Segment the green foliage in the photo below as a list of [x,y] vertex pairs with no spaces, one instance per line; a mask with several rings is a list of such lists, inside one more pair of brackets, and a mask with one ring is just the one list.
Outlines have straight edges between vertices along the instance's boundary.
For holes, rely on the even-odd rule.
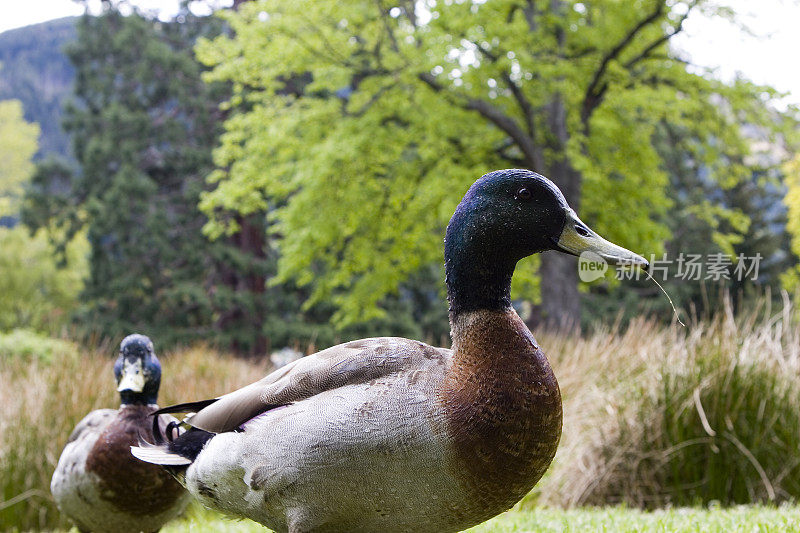
[[15,100],[0,101],[0,217],[16,217],[18,213],[19,203],[23,193],[23,186],[29,179],[34,169],[32,158],[37,149],[37,138],[39,134],[39,129],[37,125],[26,122],[23,117],[23,111],[21,103]]
[[212,144],[215,130],[210,108],[213,102],[210,91],[199,81],[200,69],[189,54],[192,38],[182,38],[178,25],[156,24],[136,14],[124,17],[112,9],[98,17],[82,17],[78,27],[78,41],[67,51],[77,70],[75,93],[80,105],[68,109],[66,127],[73,137],[75,154],[82,167],[74,182],[72,196],[78,198],[85,215],[91,248],[90,275],[83,298],[87,305],[80,321],[96,331],[115,338],[135,329],[147,329],[167,343],[194,337],[208,327],[212,304],[202,287],[208,255],[207,246],[198,230],[204,219],[194,209],[202,185],[201,176],[209,163],[206,148]]
[[[89,273],[81,298],[82,306],[74,318],[83,334],[117,338],[134,330],[145,330],[166,345],[200,337],[211,338],[216,318],[255,305],[250,285],[244,290],[237,286],[240,277],[264,270],[263,258],[239,261],[231,276],[225,242],[210,244],[199,232],[206,218],[195,207],[211,164],[210,151],[218,132],[215,112],[220,86],[208,86],[200,80],[201,69],[190,50],[198,36],[221,32],[221,22],[184,13],[184,23],[159,23],[135,13],[125,17],[110,3],[99,17],[83,16],[77,24],[78,39],[66,51],[76,71],[73,103],[66,110],[65,130],[72,136],[78,169],[58,160],[44,160],[39,166],[26,196],[25,221],[33,227],[58,228],[57,249],[63,253],[66,240],[83,230],[90,244]],[[245,352],[257,343],[259,323],[223,323]]]
[[[776,305],[780,305],[780,279],[782,273],[796,264],[796,258],[786,252],[789,246],[786,224],[786,209],[781,202],[785,192],[785,172],[781,165],[787,151],[797,144],[797,109],[790,109],[783,115],[762,107],[760,120],[771,123],[770,128],[745,125],[745,141],[751,153],[744,159],[750,174],[722,180],[714,179],[716,163],[703,161],[700,138],[690,128],[661,122],[654,137],[654,146],[662,158],[670,180],[669,194],[674,206],[661,219],[672,234],[665,244],[664,255],[652,254],[657,262],[653,274],[669,294],[684,319],[690,316],[713,316],[719,308],[719,298],[726,294],[732,295],[737,310],[747,310],[770,292]],[[626,281],[620,285],[608,279],[610,275],[584,296],[584,324],[588,325],[619,315],[624,323],[642,314],[654,314],[671,321],[674,314],[669,302],[650,280],[641,275],[641,281]],[[709,259],[722,253],[732,261],[726,278],[707,279]],[[699,276],[686,276],[687,270],[681,266],[681,255],[684,261],[694,255],[703,265]],[[736,267],[750,268],[759,257],[758,266],[744,275],[736,274]],[[719,156],[724,161],[736,156],[729,154]],[[746,258],[743,265],[736,264],[739,256]]]
[[0,106],[0,251],[0,332],[18,328],[27,328],[54,333],[65,324],[71,310],[75,307],[86,269],[86,254],[85,237],[81,235],[66,241],[63,265],[57,261],[55,251],[49,240],[54,235],[44,228],[32,235],[26,227],[17,224],[23,194],[34,169],[32,158],[37,149],[38,126],[24,121],[21,103],[17,101],[1,101]]
[[219,132],[217,104],[229,91],[223,84],[204,84],[200,78],[202,69],[192,56],[191,48],[198,36],[214,36],[222,31],[222,22],[214,18],[198,18],[184,11],[181,22],[157,22],[136,14],[123,17],[112,3],[100,17],[83,17],[78,23],[78,39],[67,51],[76,69],[74,102],[67,111],[65,127],[72,136],[78,165],[51,157],[40,162],[27,190],[22,219],[32,228],[47,228],[58,258],[63,261],[68,254],[67,242],[84,232],[89,240],[89,271],[78,309],[70,315],[80,333],[89,338],[119,337],[133,330],[145,331],[165,345],[201,338],[241,353],[261,355],[281,346],[328,346],[348,337],[380,333],[438,337],[447,327],[437,318],[425,323],[423,330],[411,319],[412,313],[426,313],[434,304],[427,299],[420,309],[410,309],[409,299],[390,302],[391,315],[350,331],[330,326],[331,307],[325,301],[301,311],[298,300],[306,297],[292,284],[265,284],[274,273],[278,259],[266,235],[267,217],[257,213],[247,216],[224,211],[241,231],[236,235],[211,243],[200,233],[206,218],[196,207],[212,165],[211,149]]
[[0,359],[9,359],[16,358],[27,361],[35,358],[43,362],[51,362],[54,356],[59,356],[65,353],[73,352],[76,348],[73,343],[61,339],[49,337],[28,329],[15,329],[7,333],[0,333]]
[[[431,95],[410,92],[403,82],[380,90],[391,103],[357,118],[342,117],[343,102],[331,95],[348,84],[328,79],[310,84],[305,90],[331,94],[330,98],[300,99],[292,106],[293,96],[252,95],[256,102],[251,113],[233,116],[222,139],[225,146],[215,155],[218,166],[232,165],[236,177],[219,183],[213,195],[205,196],[202,206],[209,212],[218,208],[246,212],[270,210],[276,233],[286,237],[280,241],[279,281],[285,281],[295,274],[300,285],[316,282],[307,305],[330,301],[340,309],[339,315],[367,319],[382,315],[373,305],[410,274],[440,257],[441,233],[461,193],[483,169],[468,167],[470,161],[477,166],[480,152],[467,153],[454,149],[448,138],[452,132],[440,131],[430,135],[439,141],[420,145],[408,121],[424,122]],[[250,58],[259,57],[268,61],[274,46],[290,46],[284,39],[278,45],[260,28],[252,28],[243,35],[239,22],[233,22]],[[295,46],[280,54],[301,64],[311,58]],[[250,67],[267,77],[279,75],[274,65],[260,63]],[[447,178],[448,183],[427,179],[426,174],[437,174]],[[208,231],[219,234],[223,229],[212,222]],[[438,228],[439,238],[430,239],[430,228]],[[443,125],[432,121],[426,125],[434,131]],[[301,156],[304,150],[312,152],[316,157]],[[419,173],[421,163],[427,166],[425,173]]]
[[[791,236],[791,251],[796,257],[800,257],[800,156],[796,156],[785,165],[786,180],[785,181],[787,190],[784,199],[788,211],[787,216],[787,231]],[[800,266],[797,266],[783,274],[782,281],[785,287],[790,290],[796,290],[800,285]]]
[[[551,176],[594,229],[632,249],[658,251],[669,234],[667,179],[662,155],[651,142],[661,122],[689,130],[695,143],[682,149],[683,157],[701,160],[710,181],[732,185],[751,174],[742,156],[749,151],[738,126],[743,122],[770,124],[762,98],[765,89],[742,82],[726,85],[690,70],[668,47],[670,37],[681,30],[686,13],[700,10],[720,16],[729,12],[703,2],[603,2],[541,1],[440,2],[423,8],[412,4],[264,1],[248,3],[224,16],[235,33],[199,42],[197,57],[214,68],[207,80],[232,82],[235,91],[224,108],[231,112],[215,156],[214,191],[204,196],[200,206],[212,219],[205,229],[212,237],[239,230],[229,213],[269,213],[281,253],[277,277],[313,287],[307,304],[330,300],[337,308],[336,323],[349,323],[384,314],[379,302],[418,268],[441,260],[441,233],[457,201],[474,178],[495,167],[524,166]],[[728,243],[747,225],[739,213],[715,207],[702,212],[708,223],[732,222]],[[534,298],[535,284],[527,283],[521,297]],[[544,283],[574,283],[569,276]]]
[[68,323],[72,311],[76,309],[84,278],[88,270],[87,262],[88,246],[85,235],[81,234],[67,244],[65,255],[65,262],[61,265],[57,260],[57,255],[46,230],[40,229],[32,236],[26,227],[20,225],[12,229],[0,227],[0,325],[0,332],[22,327],[55,334]]

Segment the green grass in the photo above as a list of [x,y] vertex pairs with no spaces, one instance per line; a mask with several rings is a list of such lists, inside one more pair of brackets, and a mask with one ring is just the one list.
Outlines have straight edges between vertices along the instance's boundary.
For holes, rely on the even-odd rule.
[[[742,506],[726,508],[680,508],[647,512],[620,507],[590,508],[566,510],[547,508],[512,510],[470,530],[471,533],[550,532],[556,533],[609,532],[765,532],[800,532],[800,507],[785,505],[780,507]],[[222,518],[207,510],[193,510],[185,519],[173,522],[163,529],[163,533],[203,532],[241,533],[268,531],[252,521],[239,521]]]
[[695,508],[680,508],[647,512],[619,507],[562,510],[546,508],[522,511],[512,510],[470,530],[475,533],[544,532],[564,533],[573,532],[710,532],[787,532],[800,531],[800,507],[783,507],[741,506],[728,508],[703,509]]

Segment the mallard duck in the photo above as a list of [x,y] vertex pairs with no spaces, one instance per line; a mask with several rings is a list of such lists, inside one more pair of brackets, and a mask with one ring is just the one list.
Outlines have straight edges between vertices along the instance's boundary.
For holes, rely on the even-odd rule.
[[443,532],[463,530],[505,511],[527,494],[548,468],[561,436],[562,412],[559,386],[543,351],[511,305],[510,282],[518,260],[549,249],[576,255],[590,250],[610,261],[648,266],[644,258],[604,240],[581,222],[556,186],[544,176],[525,170],[501,170],[484,175],[469,188],[447,227],[445,243],[446,279],[450,308],[452,349],[436,348],[419,341],[400,338],[371,338],[349,342],[310,355],[271,373],[259,381],[216,399],[177,405],[160,412],[195,412],[185,419],[190,428],[179,437],[131,448],[139,459],[168,466],[178,472],[189,491],[205,505],[235,516],[250,518],[278,532]]
[[[51,492],[60,510],[74,522],[80,531],[151,532],[159,530],[163,524],[180,514],[191,497],[180,484],[163,469],[137,460],[130,455],[130,446],[137,443],[140,437],[152,439],[152,413],[158,409],[156,402],[160,383],[161,369],[150,339],[144,335],[134,334],[122,340],[119,356],[114,365],[114,373],[121,401],[119,410],[101,409],[90,412],[75,427],[61,455],[51,481]],[[176,420],[170,416],[158,417],[161,432],[165,431],[168,424]]]

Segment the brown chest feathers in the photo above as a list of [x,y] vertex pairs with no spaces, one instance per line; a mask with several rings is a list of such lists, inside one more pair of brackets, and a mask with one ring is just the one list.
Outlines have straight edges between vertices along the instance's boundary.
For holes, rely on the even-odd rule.
[[478,311],[456,317],[453,322],[454,353],[452,370],[446,379],[442,401],[446,407],[449,430],[456,452],[455,468],[465,488],[474,497],[475,509],[484,509],[486,519],[509,508],[526,494],[544,474],[554,455],[561,435],[562,415],[560,390],[550,365],[525,325],[513,310],[505,311]]
[[155,409],[145,406],[128,405],[121,407],[119,414],[98,439],[87,457],[86,470],[98,475],[100,496],[121,511],[132,514],[158,514],[175,505],[176,500],[182,497],[184,490],[176,480],[161,467],[140,461],[133,457],[130,451],[130,446],[138,444],[140,432],[143,438],[152,441],[151,418],[147,415]]

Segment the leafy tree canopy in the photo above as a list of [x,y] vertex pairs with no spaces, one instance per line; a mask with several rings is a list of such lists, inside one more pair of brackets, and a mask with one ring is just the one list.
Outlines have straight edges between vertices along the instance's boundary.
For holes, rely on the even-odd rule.
[[[786,193],[784,200],[788,211],[787,216],[787,230],[791,237],[791,251],[796,257],[800,257],[800,154],[787,162],[784,168],[786,173]],[[784,274],[782,280],[785,287],[791,290],[796,290],[800,285],[800,266],[796,266]]]
[[32,158],[37,149],[37,140],[39,133],[39,127],[35,124],[26,122],[23,117],[23,110],[21,102],[14,100],[0,101],[0,217],[17,217],[19,210],[19,204],[24,192],[24,184],[29,180],[34,169]]
[[24,121],[22,105],[19,101],[0,101],[0,251],[0,332],[18,328],[29,328],[56,334],[58,328],[66,323],[69,313],[76,305],[86,271],[86,242],[83,236],[70,240],[67,245],[66,264],[58,264],[48,230],[42,229],[31,236],[28,228],[18,223],[22,196],[34,170],[32,158],[37,150],[38,125]]
[[[772,136],[779,128],[765,106],[775,93],[742,80],[726,85],[691,67],[670,49],[669,42],[692,11],[730,18],[731,10],[703,1],[598,1],[536,0],[350,2],[261,0],[224,15],[235,34],[199,42],[197,57],[214,68],[207,80],[231,81],[235,91],[225,108],[232,111],[215,155],[214,192],[204,195],[201,206],[212,219],[205,229],[213,237],[239,229],[228,213],[269,212],[280,244],[279,278],[313,286],[310,303],[329,299],[338,307],[337,320],[346,323],[379,315],[381,299],[421,266],[441,261],[443,228],[461,195],[476,177],[497,167],[522,166],[542,172],[556,181],[587,222],[609,238],[639,251],[658,252],[669,233],[665,220],[671,205],[662,157],[650,141],[660,123],[686,130],[695,142],[682,146],[683,156],[699,162],[710,180],[730,187],[751,174],[744,158],[749,148],[738,126],[743,123],[767,125]],[[542,255],[543,303],[557,313],[563,295],[570,296],[578,282],[568,263],[555,263],[549,254]],[[697,206],[712,226],[730,215],[722,205]],[[530,291],[515,296],[535,297]]]

